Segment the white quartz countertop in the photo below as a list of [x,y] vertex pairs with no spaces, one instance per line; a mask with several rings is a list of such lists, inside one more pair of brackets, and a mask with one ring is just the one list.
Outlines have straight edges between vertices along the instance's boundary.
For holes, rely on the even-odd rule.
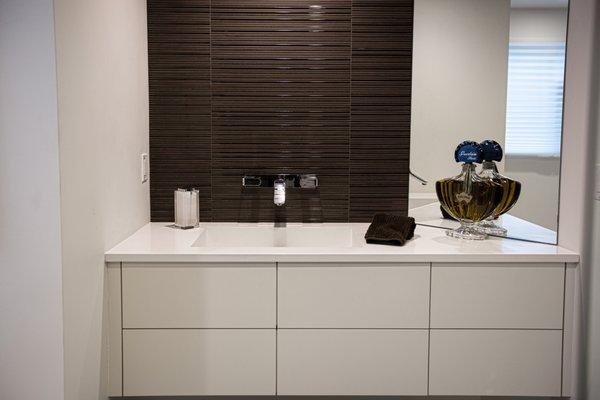
[[[286,242],[267,245],[261,242],[260,233],[270,234],[273,224],[202,223],[198,228],[183,230],[170,227],[168,223],[148,223],[124,241],[105,253],[105,261],[110,262],[342,262],[507,262],[513,263],[558,262],[577,263],[580,255],[566,249],[552,245],[526,242],[510,239],[492,238],[482,241],[468,241],[447,237],[443,229],[417,225],[414,238],[401,247],[383,245],[367,244],[363,238],[369,223],[288,224],[288,228],[279,228],[276,234],[286,236],[286,229],[291,239]],[[235,233],[231,243],[223,245],[228,239],[225,233]],[[316,238],[320,245],[308,245]],[[243,235],[248,235],[246,242]]]

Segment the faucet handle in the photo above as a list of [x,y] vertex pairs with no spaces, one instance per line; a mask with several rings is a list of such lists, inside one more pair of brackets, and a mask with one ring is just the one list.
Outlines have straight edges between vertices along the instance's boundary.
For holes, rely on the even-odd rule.
[[274,187],[276,181],[282,181],[285,187],[290,188],[313,189],[318,188],[318,179],[316,174],[279,174],[275,175],[244,175],[242,178],[242,187],[249,188]]
[[242,186],[245,187],[259,187],[263,186],[263,181],[262,177],[258,176],[250,176],[246,175],[242,177]]
[[305,175],[300,175],[300,180],[299,184],[301,188],[312,189],[314,189],[318,187],[318,179],[316,175],[312,174],[307,174]]
[[318,177],[314,174],[304,174],[300,175],[296,174],[279,174],[275,175],[244,175],[242,178],[242,187],[247,188],[259,188],[274,187],[274,204],[278,206],[284,205],[286,200],[286,188],[316,189],[318,186]]

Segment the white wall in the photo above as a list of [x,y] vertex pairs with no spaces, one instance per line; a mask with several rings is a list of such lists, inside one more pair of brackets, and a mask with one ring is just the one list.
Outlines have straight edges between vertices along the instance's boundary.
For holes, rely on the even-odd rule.
[[1,0],[0,5],[0,400],[63,400],[63,352],[61,282],[61,266],[58,133],[57,121],[53,11],[52,0]]
[[62,220],[65,360],[65,400],[87,400],[103,398],[106,360],[102,340],[103,323],[104,267],[103,253],[149,221],[149,183],[142,184],[140,178],[140,154],[148,151],[148,85],[146,19],[146,5],[144,0],[55,0],[60,145],[61,201]]
[[528,8],[514,8],[511,10],[510,23],[510,42],[564,42],[566,38],[567,26],[567,8],[532,9]]
[[411,169],[431,182],[428,186],[422,186],[412,180],[410,186],[411,194],[427,192],[435,193],[435,180],[458,174],[459,168],[454,159],[454,150],[458,143],[467,139],[477,140],[492,139],[504,144],[510,0],[483,1],[479,0],[415,0],[414,24],[411,143]]

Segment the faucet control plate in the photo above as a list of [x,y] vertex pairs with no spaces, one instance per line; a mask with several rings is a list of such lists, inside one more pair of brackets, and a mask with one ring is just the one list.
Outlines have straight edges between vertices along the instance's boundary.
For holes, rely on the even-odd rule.
[[266,188],[271,188],[275,187],[275,182],[283,180],[286,188],[316,189],[318,186],[318,177],[314,174],[278,174],[276,175],[246,175],[242,177],[242,186],[246,188],[257,188],[261,187]]

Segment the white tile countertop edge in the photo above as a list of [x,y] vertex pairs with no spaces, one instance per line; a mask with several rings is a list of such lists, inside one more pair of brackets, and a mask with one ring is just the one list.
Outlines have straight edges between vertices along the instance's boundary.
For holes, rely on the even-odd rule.
[[579,263],[579,254],[558,246],[499,238],[492,238],[482,241],[468,241],[447,237],[443,229],[421,226],[417,226],[414,238],[401,247],[370,244],[365,243],[364,236],[369,223],[289,224],[289,226],[308,226],[315,230],[320,226],[349,228],[353,238],[350,246],[344,247],[218,247],[214,246],[196,247],[192,245],[207,227],[264,225],[273,226],[268,224],[202,223],[197,229],[183,230],[171,228],[168,223],[148,223],[132,235],[105,253],[105,262],[215,262],[366,262],[444,262],[491,263],[495,262],[516,263],[556,262],[565,263]]

